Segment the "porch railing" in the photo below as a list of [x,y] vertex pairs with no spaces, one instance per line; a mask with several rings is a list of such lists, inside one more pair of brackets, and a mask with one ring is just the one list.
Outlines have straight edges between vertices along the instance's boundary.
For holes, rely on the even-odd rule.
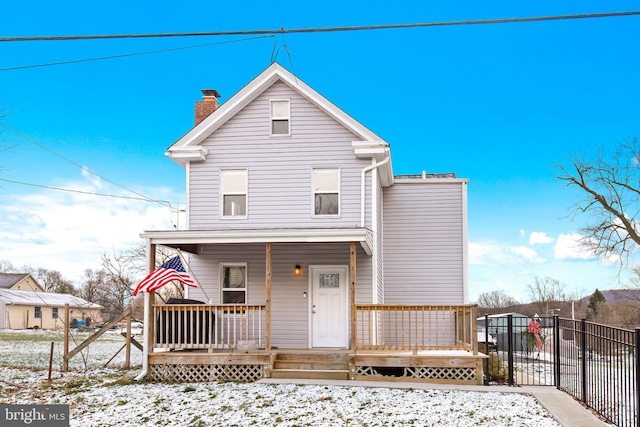
[[232,348],[249,349],[253,348],[260,349],[265,347],[265,305],[244,305],[238,306],[198,304],[194,305],[184,304],[153,305],[154,333],[154,349],[223,349]]
[[387,304],[356,304],[356,313],[355,344],[357,350],[395,350],[408,351],[431,350],[461,350],[470,351],[477,355],[477,342],[476,305],[409,305]]

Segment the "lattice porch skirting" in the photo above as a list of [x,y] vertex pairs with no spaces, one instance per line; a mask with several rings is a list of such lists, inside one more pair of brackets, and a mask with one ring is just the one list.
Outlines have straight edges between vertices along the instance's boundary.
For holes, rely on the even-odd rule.
[[356,376],[367,377],[375,376],[380,377],[390,377],[401,379],[430,380],[437,380],[443,382],[477,382],[477,372],[476,368],[470,367],[407,367],[399,368],[390,376],[387,368],[378,368],[370,366],[358,366],[356,369]]
[[217,364],[152,364],[150,367],[150,379],[154,381],[169,382],[205,382],[228,381],[253,382],[263,378],[264,374],[264,365],[239,365]]

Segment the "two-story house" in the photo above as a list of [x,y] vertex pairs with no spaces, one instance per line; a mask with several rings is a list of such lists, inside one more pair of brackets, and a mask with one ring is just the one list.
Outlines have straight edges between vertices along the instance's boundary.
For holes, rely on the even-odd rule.
[[220,106],[217,91],[203,91],[205,98],[196,104],[196,126],[168,148],[167,156],[185,168],[187,191],[187,224],[184,230],[148,231],[142,234],[147,243],[150,269],[155,268],[155,250],[158,245],[182,250],[197,286],[182,304],[157,304],[151,294],[145,294],[146,326],[144,374],[154,379],[183,380],[247,379],[282,376],[357,378],[386,375],[407,379],[481,382],[481,356],[476,355],[475,306],[467,304],[467,179],[458,179],[453,174],[393,176],[390,145],[278,64],[273,64]]

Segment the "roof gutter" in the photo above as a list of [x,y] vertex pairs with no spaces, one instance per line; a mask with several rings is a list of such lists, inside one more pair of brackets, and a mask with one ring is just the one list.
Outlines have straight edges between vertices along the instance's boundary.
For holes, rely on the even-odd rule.
[[373,164],[364,168],[361,172],[361,227],[364,228],[365,226],[365,199],[366,201],[365,192],[365,177],[366,173],[383,165],[390,161],[390,157],[389,148],[385,147],[385,158],[379,162]]

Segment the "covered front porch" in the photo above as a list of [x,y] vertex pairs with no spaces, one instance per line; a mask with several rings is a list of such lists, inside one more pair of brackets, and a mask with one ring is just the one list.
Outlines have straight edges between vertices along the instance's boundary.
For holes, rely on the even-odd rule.
[[149,379],[164,381],[212,381],[227,380],[254,381],[264,377],[285,378],[387,380],[482,384],[482,355],[478,354],[474,321],[476,310],[474,305],[391,305],[355,304],[352,341],[349,348],[282,348],[267,345],[269,334],[266,306],[237,306],[202,304],[154,304],[150,321],[153,350],[149,354]]
[[[146,300],[145,312],[147,360],[146,375],[149,379],[163,381],[211,381],[226,380],[253,381],[266,377],[389,380],[482,384],[482,355],[477,353],[476,306],[467,304],[380,304],[362,303],[363,298],[358,299],[356,283],[359,251],[366,254],[367,233],[361,233],[355,241],[346,242],[348,251],[344,269],[345,300],[344,320],[340,320],[337,327],[329,321],[326,331],[340,330],[338,341],[326,341],[330,345],[323,346],[323,334],[316,336],[312,324],[316,318],[316,300],[312,301],[314,278],[309,270],[309,324],[308,340],[301,345],[286,338],[287,330],[302,329],[281,312],[288,307],[279,305],[274,313],[274,288],[282,290],[277,278],[274,284],[273,242],[264,242],[264,303],[227,304],[210,300],[202,303],[170,304],[156,304],[152,294]],[[195,254],[203,253],[199,241],[190,246],[168,242],[164,239],[150,239],[150,266],[154,264],[155,245],[159,244],[191,251]],[[327,304],[334,305],[333,300],[329,294]],[[327,287],[334,287],[329,279]]]

